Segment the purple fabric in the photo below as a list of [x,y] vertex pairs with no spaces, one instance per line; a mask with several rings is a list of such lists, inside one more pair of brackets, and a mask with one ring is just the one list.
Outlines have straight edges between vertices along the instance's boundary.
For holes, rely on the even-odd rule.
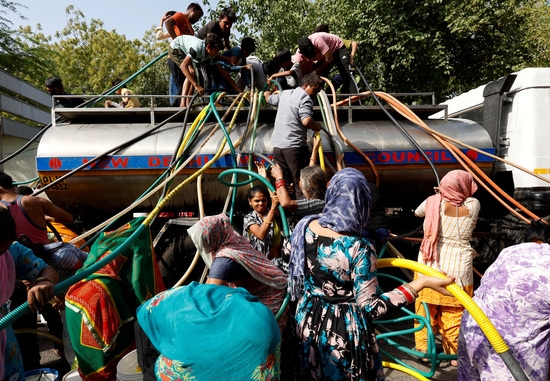
[[[517,361],[530,380],[547,380],[550,354],[550,244],[524,243],[504,249],[496,260],[485,273],[480,286],[475,293],[474,300],[485,313],[506,342],[512,355]],[[483,380],[514,380],[507,367],[485,337],[478,325],[469,313],[465,312],[462,318],[459,340],[458,355],[459,364],[457,377],[458,381]]]

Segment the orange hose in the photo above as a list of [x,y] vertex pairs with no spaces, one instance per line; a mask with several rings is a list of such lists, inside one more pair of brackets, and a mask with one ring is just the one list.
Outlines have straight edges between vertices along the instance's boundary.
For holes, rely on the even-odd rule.
[[[535,177],[540,180],[545,182],[550,183],[550,179],[545,178],[529,170],[528,169],[510,161],[484,151],[476,147],[471,146],[439,132],[427,127],[432,134],[436,134],[441,137],[453,143],[455,143],[493,159],[497,160],[508,165],[515,167],[523,172]],[[354,102],[358,100],[371,95],[370,92],[365,92],[351,98],[351,101]],[[337,106],[340,106],[349,101],[348,100],[338,101]]]
[[[457,147],[447,142],[445,137],[430,128],[430,127],[408,108],[392,96],[383,92],[375,92],[375,95],[383,99],[399,113],[410,121],[416,124],[433,137],[445,148],[449,151],[462,166],[467,171],[475,178],[477,182],[481,185],[496,199],[513,214],[524,221],[529,224],[530,220],[522,215],[505,202],[491,190],[487,184],[488,183],[510,203],[522,211],[533,219],[540,220],[540,217],[530,211],[511,197],[498,186],[466,155]],[[371,93],[363,93],[350,98],[352,102],[367,96]],[[349,100],[345,100],[335,103],[335,107],[343,104]],[[494,158],[501,159],[494,156]],[[480,152],[485,154],[483,151]]]
[[346,144],[352,148],[366,160],[369,164],[372,170],[375,177],[375,181],[376,187],[379,187],[380,177],[379,179],[379,174],[374,164],[368,156],[361,150],[350,141],[343,133],[340,127],[339,122],[337,116],[337,112],[336,105],[337,107],[336,96],[336,92],[334,87],[331,81],[324,77],[320,77],[330,86],[332,92],[333,102],[333,115],[338,133],[342,139]]
[[449,143],[443,138],[433,133],[431,129],[415,114],[408,108],[396,99],[390,95],[382,92],[375,92],[375,95],[383,99],[395,109],[399,113],[410,121],[416,124],[432,136],[444,147],[448,150],[463,167],[467,171],[497,200],[512,213],[529,224],[530,220],[521,215],[517,211],[507,204],[490,189],[487,183],[491,184],[492,187],[512,204],[534,219],[541,219],[515,200],[505,192],[477,167],[474,162],[457,147]]

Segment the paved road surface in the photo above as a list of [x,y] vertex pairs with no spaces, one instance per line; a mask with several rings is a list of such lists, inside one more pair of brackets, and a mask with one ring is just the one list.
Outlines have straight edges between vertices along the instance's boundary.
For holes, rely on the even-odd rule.
[[[63,376],[69,371],[69,367],[63,359],[54,353],[51,341],[39,337],[39,341],[41,349],[41,362],[42,366],[57,369],[60,375],[59,380],[61,381]],[[451,366],[447,362],[443,362],[438,368],[431,380],[444,381],[452,381],[456,380],[456,368]],[[425,372],[429,371],[429,368],[417,361],[416,358],[406,355],[400,355],[400,352],[392,348],[391,346],[382,344],[383,347],[395,356],[400,356],[407,363]],[[417,380],[417,378],[396,370],[386,369],[386,381],[410,381]]]

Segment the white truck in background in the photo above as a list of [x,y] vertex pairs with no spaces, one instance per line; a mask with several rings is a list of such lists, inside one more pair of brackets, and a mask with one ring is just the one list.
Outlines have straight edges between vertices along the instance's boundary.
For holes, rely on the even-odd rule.
[[[542,177],[550,179],[550,68],[528,68],[508,75],[448,100],[442,104],[447,106],[447,110],[436,113],[430,117],[436,119],[456,118],[472,120],[482,125],[491,137],[497,156],[527,169]],[[550,184],[503,162],[497,161],[493,166],[491,176],[518,201],[542,217],[550,214]]]

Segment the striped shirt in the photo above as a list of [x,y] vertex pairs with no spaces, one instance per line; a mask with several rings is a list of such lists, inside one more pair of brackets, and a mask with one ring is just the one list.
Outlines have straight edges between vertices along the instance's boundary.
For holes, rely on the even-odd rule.
[[[448,275],[456,278],[455,283],[460,286],[471,296],[473,295],[473,260],[476,255],[476,253],[470,244],[470,240],[477,221],[480,208],[480,204],[477,199],[470,197],[464,201],[463,206],[469,210],[469,215],[461,217],[454,217],[443,215],[445,201],[443,201],[440,210],[440,220],[437,247],[439,254],[439,261],[438,265],[433,263],[429,266]],[[421,290],[418,300],[433,304],[452,306],[460,306],[460,304],[453,296],[445,296],[435,291],[428,289]],[[425,215],[426,200],[416,209],[415,214],[421,217]],[[420,251],[418,259],[418,263],[424,263],[422,254]]]

